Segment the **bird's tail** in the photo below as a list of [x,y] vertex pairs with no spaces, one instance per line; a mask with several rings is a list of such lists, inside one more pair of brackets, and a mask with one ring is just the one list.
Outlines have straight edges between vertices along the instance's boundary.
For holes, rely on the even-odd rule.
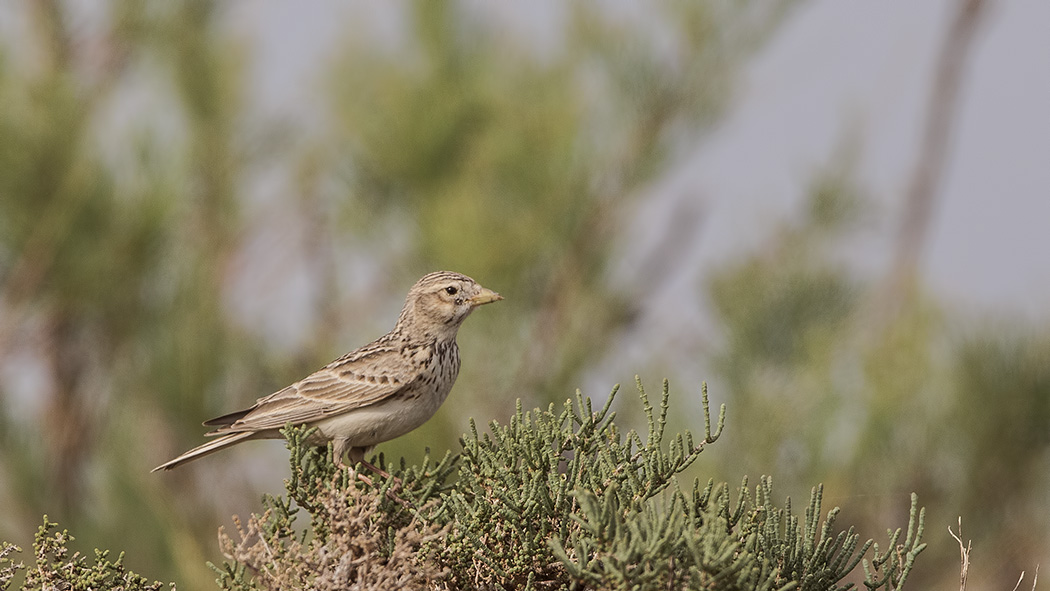
[[192,449],[169,461],[153,469],[151,472],[156,472],[162,470],[171,470],[185,463],[221,450],[227,447],[250,438],[257,433],[249,431],[243,432],[235,432],[220,436],[209,442]]

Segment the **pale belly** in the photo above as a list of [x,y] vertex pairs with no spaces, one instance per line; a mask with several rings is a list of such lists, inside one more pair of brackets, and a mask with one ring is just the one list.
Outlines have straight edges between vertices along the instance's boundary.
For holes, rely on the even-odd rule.
[[436,412],[444,398],[437,399],[428,404],[425,396],[411,400],[392,400],[379,404],[362,408],[321,420],[310,425],[319,429],[317,436],[313,437],[311,443],[322,443],[337,439],[345,439],[351,447],[370,447],[398,437],[415,429],[431,418]]

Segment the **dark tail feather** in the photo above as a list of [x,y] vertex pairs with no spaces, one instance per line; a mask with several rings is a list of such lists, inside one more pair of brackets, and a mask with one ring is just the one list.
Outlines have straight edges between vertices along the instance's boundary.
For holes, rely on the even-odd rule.
[[236,432],[221,436],[207,443],[192,449],[169,461],[153,469],[151,472],[156,472],[160,470],[170,470],[179,466],[185,463],[218,451],[252,437],[256,433],[249,431],[243,432]]
[[249,413],[252,409],[243,410],[227,414],[204,422],[203,425],[208,426],[218,426],[231,424],[241,419]]

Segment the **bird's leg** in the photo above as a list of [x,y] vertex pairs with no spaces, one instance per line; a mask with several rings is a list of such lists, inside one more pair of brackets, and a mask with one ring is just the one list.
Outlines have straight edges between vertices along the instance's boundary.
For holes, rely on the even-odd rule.
[[[371,448],[351,446],[346,438],[334,438],[333,443],[333,454],[335,464],[341,469],[347,469],[351,480],[360,480],[370,487],[375,488],[373,480],[357,471],[356,467],[358,463],[385,479],[390,479],[391,475],[363,458]],[[394,483],[392,487],[386,491],[387,497],[399,503],[405,507],[411,509],[412,505],[398,496],[394,491],[402,485],[400,479],[393,477]],[[343,463],[342,458],[345,453],[348,457],[349,465]]]
[[[359,463],[377,475],[385,479],[390,479],[391,475],[387,472],[374,465],[366,460],[362,459],[359,462]],[[400,480],[394,476],[395,483],[400,484]]]
[[[366,460],[364,458],[370,449],[356,448],[351,451],[351,459],[368,469],[372,472],[385,480],[393,480],[394,486],[399,488],[403,485],[401,481],[398,477],[393,477],[387,472],[378,467]],[[359,458],[353,457],[356,450],[361,450]]]
[[[401,480],[364,459],[366,454],[373,448],[354,447],[349,450],[348,456],[353,465],[360,464],[385,480],[393,480],[392,486],[385,492],[387,497],[399,503],[403,506],[410,509],[413,508],[411,504],[397,495],[395,491],[403,486]],[[351,475],[371,487],[374,487],[373,480],[356,471]]]
[[[350,445],[347,439],[343,438],[335,438],[333,441],[333,459],[337,469],[348,471],[350,480],[360,479],[368,485],[373,487],[372,480],[360,474],[356,469],[356,465],[359,460],[356,453],[359,448],[355,448]],[[343,462],[343,455],[348,455],[350,460],[349,465]]]
[[341,469],[346,467],[343,461],[343,456],[350,448],[348,441],[344,438],[335,438],[332,440],[333,456],[333,461],[337,468]]

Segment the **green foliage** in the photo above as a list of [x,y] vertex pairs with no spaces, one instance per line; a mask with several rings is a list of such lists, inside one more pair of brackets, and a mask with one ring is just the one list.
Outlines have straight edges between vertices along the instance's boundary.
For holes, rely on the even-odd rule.
[[961,458],[960,468],[947,483],[940,478],[934,483],[948,489],[945,503],[965,519],[972,515],[969,531],[983,546],[998,548],[995,577],[999,580],[1023,570],[1031,571],[1033,560],[1045,554],[1045,532],[1050,523],[1047,507],[1047,455],[1050,447],[1050,337],[1044,328],[1013,325],[1008,330],[983,328],[955,344],[953,359],[958,395],[946,421],[952,428],[945,445]]
[[0,591],[6,591],[17,574],[25,570],[25,564],[22,562],[14,562],[9,556],[14,553],[19,553],[23,550],[16,545],[5,542],[0,542]]
[[[712,366],[740,420],[711,472],[722,479],[760,470],[776,470],[779,486],[796,493],[821,480],[835,496],[861,494],[870,499],[851,513],[852,524],[861,532],[878,532],[896,491],[915,491],[928,503],[932,523],[951,523],[961,515],[976,540],[1002,550],[980,575],[990,581],[1015,580],[1019,571],[1031,571],[1044,549],[1050,515],[1046,510],[1048,424],[1050,414],[1050,342],[1047,324],[1025,325],[1002,318],[974,322],[974,316],[947,308],[920,291],[910,294],[895,313],[887,313],[887,288],[841,264],[843,253],[855,252],[879,215],[874,203],[865,201],[846,168],[821,175],[814,184],[803,214],[795,223],[785,224],[760,251],[725,261],[709,280],[710,301],[726,336]],[[940,544],[923,556],[924,568],[911,577],[913,586],[942,587],[958,578],[959,560],[956,546]]]
[[[553,404],[545,411],[523,412],[520,403],[508,426],[501,427],[495,420],[490,426],[491,434],[480,436],[473,422],[470,435],[463,441],[463,462],[457,487],[447,495],[447,503],[456,525],[449,540],[449,553],[456,573],[469,573],[485,567],[493,571],[492,581],[507,587],[523,586],[531,580],[538,585],[563,579],[564,566],[557,563],[555,554],[580,543],[582,508],[604,502],[623,507],[627,514],[641,510],[671,482],[671,478],[693,462],[702,449],[688,432],[675,438],[667,452],[662,447],[668,395],[666,384],[658,416],[638,383],[648,424],[648,434],[644,442],[636,432],[620,433],[609,410],[615,395],[615,389],[600,412],[593,412],[590,400],[577,393],[575,408],[569,400],[558,414]],[[711,434],[709,423],[705,442],[714,441],[718,433]]]
[[[436,582],[449,589],[797,589],[809,591],[852,588],[842,580],[863,560],[868,589],[897,589],[904,583],[917,555],[926,547],[921,542],[924,518],[913,495],[911,518],[903,544],[897,544],[902,530],[892,533],[886,552],[852,531],[836,530],[837,507],[821,517],[822,488],[814,488],[804,516],[795,516],[789,499],[782,508],[773,503],[771,479],[763,478],[752,494],[745,479],[735,504],[726,485],[693,483],[692,490],[684,493],[676,479],[721,432],[725,408],[712,431],[705,386],[702,399],[705,415],[705,437],[698,443],[688,431],[677,435],[664,445],[669,393],[665,380],[659,407],[653,407],[639,381],[638,388],[648,426],[644,437],[635,431],[621,432],[610,409],[617,390],[597,413],[581,393],[557,409],[523,411],[521,404],[506,426],[492,421],[489,433],[481,434],[473,423],[460,454],[410,467],[402,463],[387,480],[366,483],[335,467],[328,451],[303,447],[308,430],[288,427],[292,475],[286,482],[287,497],[265,497],[263,513],[237,525],[237,540],[222,532],[219,537],[228,562],[216,569],[222,589],[286,589],[389,588],[393,580],[403,589],[431,589]],[[301,508],[311,516],[309,529],[295,523]]]
[[[200,500],[208,497],[140,477],[146,464],[190,443],[202,418],[223,408],[239,382],[249,394],[259,391],[253,376],[265,376],[270,359],[240,333],[223,304],[230,257],[237,247],[240,175],[250,161],[235,144],[233,127],[243,109],[233,88],[242,86],[228,38],[214,26],[217,3],[197,1],[145,8],[138,2],[111,0],[97,6],[95,25],[84,25],[73,7],[51,2],[15,3],[8,7],[26,33],[0,51],[0,357],[6,379],[0,381],[0,536],[30,537],[40,513],[47,513],[80,535],[70,548],[91,555],[85,538],[107,548],[116,543],[136,548],[136,563],[195,588],[211,582],[178,570],[184,565],[197,571],[218,515]],[[6,375],[38,375],[23,393]],[[95,58],[84,60],[83,47],[96,47]],[[172,512],[177,501],[195,506]]]
[[[35,536],[34,547],[35,566],[28,567],[22,562],[16,563],[10,558],[10,554],[22,551],[18,547],[4,542],[0,547],[0,591],[6,591],[18,575],[24,573],[25,577],[21,587],[22,591],[67,589],[74,591],[102,590],[115,591],[158,591],[164,587],[164,583],[149,580],[127,569],[123,563],[124,553],[119,554],[114,562],[109,559],[109,551],[94,550],[94,561],[78,552],[71,552],[67,546],[74,539],[67,530],[57,531],[57,524],[50,522],[46,514]],[[173,582],[169,588],[176,588]]]

